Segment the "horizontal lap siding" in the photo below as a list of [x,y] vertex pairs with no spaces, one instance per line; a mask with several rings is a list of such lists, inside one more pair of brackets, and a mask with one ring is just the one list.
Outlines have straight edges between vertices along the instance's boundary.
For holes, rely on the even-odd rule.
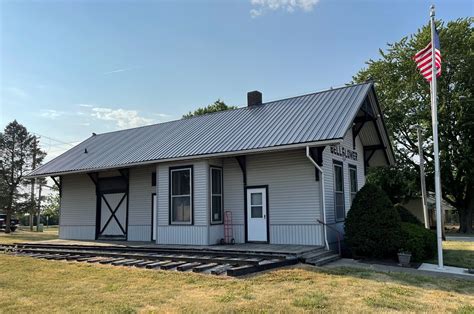
[[96,207],[96,197],[95,186],[89,177],[85,174],[79,174],[75,175],[66,175],[62,177],[62,192],[60,214],[60,226],[59,237],[62,239],[83,239],[88,240],[95,239]]
[[270,228],[271,239],[271,243],[276,244],[290,244],[313,245],[323,245],[322,234],[322,228],[320,224],[315,224],[309,225],[305,225],[271,225]]
[[[335,224],[334,184],[334,175],[333,164],[334,160],[341,161],[343,164],[344,194],[346,216],[350,208],[351,205],[350,200],[350,184],[349,165],[355,165],[357,169],[358,189],[360,190],[365,183],[365,178],[363,157],[363,147],[358,136],[356,139],[356,148],[353,147],[352,130],[349,130],[345,136],[342,144],[341,145],[346,148],[357,152],[357,161],[345,159],[340,156],[332,154],[328,145],[323,153],[323,166],[325,173],[326,208],[327,223]],[[337,241],[335,232],[328,231],[328,241],[331,242]],[[340,232],[344,232],[344,222],[336,223],[336,227]]]
[[270,225],[277,224],[316,224],[320,216],[320,189],[319,184],[315,179],[315,172],[314,167],[306,157],[304,150],[292,151],[248,156],[247,161],[247,168],[248,186],[268,185],[269,207]]
[[156,170],[156,167],[150,166],[152,167],[142,167],[130,169],[129,194],[129,217],[128,240],[133,241],[150,241],[151,237],[151,215],[152,195],[156,190],[154,186],[152,186],[152,172]]
[[[158,165],[157,175],[158,193],[158,222],[157,243],[162,244],[192,244],[207,245],[209,241],[208,226],[208,178],[209,166],[207,160],[188,162],[162,163]],[[193,203],[194,225],[169,226],[169,167],[188,166],[193,165]]]
[[315,181],[315,168],[306,157],[304,150],[290,151],[247,156],[247,170],[248,186],[268,185],[270,239],[270,243],[289,244],[321,244],[321,231],[316,220],[321,218],[320,209],[320,189],[319,182]]
[[243,177],[241,169],[236,159],[232,157],[223,159],[224,177],[224,211],[230,211],[232,216],[232,231],[233,237],[237,244],[245,242],[244,225],[244,198]]
[[208,226],[159,226],[157,234],[157,244],[175,244],[198,245],[208,245]]

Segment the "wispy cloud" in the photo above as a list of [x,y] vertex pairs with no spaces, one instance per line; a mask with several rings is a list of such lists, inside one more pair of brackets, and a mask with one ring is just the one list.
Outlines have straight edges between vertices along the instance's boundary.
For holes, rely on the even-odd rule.
[[151,124],[155,122],[153,119],[143,117],[139,115],[138,111],[134,110],[116,109],[100,107],[93,107],[92,110],[91,116],[96,118],[100,120],[111,121],[115,122],[119,128],[128,128],[142,126]]
[[79,104],[77,105],[81,107],[90,108],[94,106],[90,104],[89,104]]
[[111,74],[124,72],[132,70],[139,68],[140,67],[134,66],[133,67],[121,68],[116,69],[102,73],[105,74]]
[[6,87],[5,90],[6,92],[15,97],[25,99],[30,97],[30,95],[24,90],[18,87],[10,86],[11,87]]
[[314,6],[320,1],[318,0],[250,0],[251,4],[254,8],[250,9],[250,14],[252,18],[256,18],[262,15],[268,11],[273,11],[282,10],[291,13],[297,10],[301,10],[305,12],[309,12],[313,10]]
[[54,120],[59,117],[64,115],[65,114],[67,113],[60,111],[59,111],[52,109],[42,109],[40,115],[41,117]]

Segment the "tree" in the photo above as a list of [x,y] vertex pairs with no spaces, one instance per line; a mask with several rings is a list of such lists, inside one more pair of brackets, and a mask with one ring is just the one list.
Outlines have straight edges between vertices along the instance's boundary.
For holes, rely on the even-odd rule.
[[214,103],[209,105],[206,107],[201,107],[197,109],[193,112],[189,112],[188,114],[183,115],[183,118],[188,118],[192,117],[206,114],[221,111],[233,109],[237,109],[239,107],[233,106],[229,106],[225,104],[225,102],[219,99],[214,102]]
[[[438,81],[438,106],[440,159],[441,165],[442,193],[443,198],[458,210],[460,221],[460,232],[472,232],[474,205],[474,126],[474,107],[473,103],[474,91],[474,59],[472,47],[474,47],[474,32],[469,19],[459,19],[445,24],[441,22],[436,23],[440,38],[442,58],[442,74]],[[399,162],[418,167],[413,158],[417,155],[417,135],[415,125],[421,125],[426,139],[423,145],[428,177],[427,184],[433,186],[433,161],[432,132],[429,84],[418,71],[412,57],[430,42],[430,27],[425,26],[412,35],[388,46],[385,51],[380,50],[380,59],[367,61],[367,67],[359,72],[353,79],[357,82],[371,80],[375,82],[378,95],[388,127],[394,134],[393,142]]]
[[42,210],[42,216],[47,217],[49,217],[49,221],[53,224],[57,224],[59,220],[60,197],[59,193],[59,189],[55,186],[54,185],[52,193],[46,198],[45,205]]
[[10,233],[10,222],[13,214],[23,208],[26,202],[23,202],[25,194],[18,188],[26,182],[24,176],[27,172],[31,171],[32,165],[33,155],[38,152],[38,148],[34,145],[35,137],[30,134],[25,127],[15,120],[6,126],[3,133],[0,133],[0,176],[2,177],[5,193],[3,208],[6,214],[6,233]]
[[414,168],[409,165],[398,164],[394,166],[378,167],[369,168],[369,170],[366,181],[374,184],[382,189],[390,199],[393,204],[403,203],[418,196],[420,193],[419,175]]
[[354,256],[375,257],[390,257],[394,256],[400,247],[401,239],[401,222],[399,214],[384,191],[374,184],[366,183],[356,195],[353,201],[345,222],[345,240]]

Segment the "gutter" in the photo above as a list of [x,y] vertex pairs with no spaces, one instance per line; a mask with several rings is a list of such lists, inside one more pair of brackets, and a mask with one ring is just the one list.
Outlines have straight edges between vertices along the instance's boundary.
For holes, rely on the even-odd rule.
[[326,249],[329,249],[329,247],[327,235],[326,220],[325,199],[324,172],[321,167],[317,164],[310,154],[310,147],[306,145],[306,156],[309,160],[318,170],[321,174],[321,184],[322,206],[323,224],[323,228],[324,238]]

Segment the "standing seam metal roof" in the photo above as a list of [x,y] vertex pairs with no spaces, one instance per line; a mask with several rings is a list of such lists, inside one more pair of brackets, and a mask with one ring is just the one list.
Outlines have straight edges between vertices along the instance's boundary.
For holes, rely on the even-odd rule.
[[[84,171],[85,172],[105,168],[122,167],[132,164],[204,155],[283,146],[295,144],[342,139],[347,131],[372,85],[371,83],[363,83],[270,102],[259,105],[214,113],[196,117],[141,127],[100,134],[92,136],[34,171],[29,176],[51,175],[57,173]],[[83,153],[86,148],[89,153]]]

